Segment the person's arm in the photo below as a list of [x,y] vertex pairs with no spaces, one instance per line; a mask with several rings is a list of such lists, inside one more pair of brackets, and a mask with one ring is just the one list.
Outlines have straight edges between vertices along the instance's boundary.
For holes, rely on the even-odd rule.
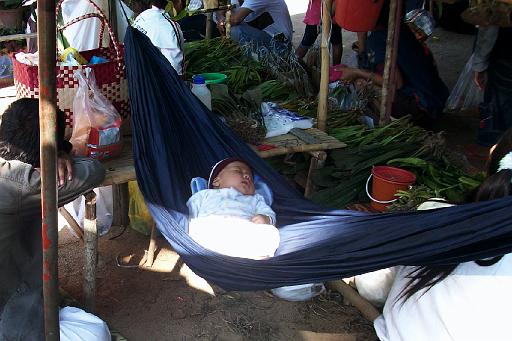
[[474,82],[480,89],[484,89],[486,85],[487,79],[487,75],[486,71],[488,67],[491,53],[499,33],[499,27],[495,26],[488,26],[486,27],[480,27],[478,30],[475,47],[473,54],[472,70],[474,71]]
[[232,26],[234,26],[238,25],[243,22],[246,17],[253,12],[251,9],[244,7],[242,7],[235,11],[235,12],[231,17],[231,18],[230,22]]
[[218,30],[221,35],[225,35],[226,30],[225,29],[225,22],[226,18],[225,15],[226,11],[224,10],[220,10],[215,12],[215,17]]
[[206,194],[208,190],[202,190],[192,195],[187,202],[187,205],[189,213],[189,219],[197,218],[199,215],[202,203]]
[[[68,167],[67,163],[70,162],[71,164],[73,176],[71,180],[65,178],[64,183],[58,186],[58,205],[59,207],[72,201],[81,195],[95,188],[100,186],[105,176],[105,170],[103,166],[98,160],[89,158],[77,158],[71,159],[67,155],[64,168]],[[22,208],[28,212],[34,209],[39,209],[41,197],[40,198],[41,175],[40,170],[36,168],[31,168],[25,177],[26,181],[22,195]],[[59,159],[63,158],[60,155]]]
[[[352,82],[358,79],[362,79],[370,81],[375,85],[382,86],[383,82],[383,76],[377,73],[371,72],[363,69],[346,67],[340,67],[335,69],[342,72],[340,79],[348,82]],[[396,89],[400,89],[404,84],[403,78],[399,69],[396,69]]]
[[[256,206],[256,215],[252,218],[252,222],[256,223],[265,224],[275,225],[276,219],[276,215],[269,205],[267,205],[262,196],[258,194],[255,195],[259,198],[258,199]],[[269,218],[267,219],[264,218]]]

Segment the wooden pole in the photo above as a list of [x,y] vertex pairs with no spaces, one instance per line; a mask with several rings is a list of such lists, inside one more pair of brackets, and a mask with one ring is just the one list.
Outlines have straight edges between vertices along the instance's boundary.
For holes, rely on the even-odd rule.
[[321,75],[319,97],[317,115],[317,128],[323,131],[326,131],[327,114],[328,92],[330,59],[329,48],[329,40],[331,28],[331,18],[332,0],[322,0],[322,18],[321,51]]
[[400,33],[400,29],[402,9],[403,0],[391,0],[390,4],[388,26],[388,30],[386,46],[385,65],[384,70],[381,101],[380,114],[380,126],[390,122],[391,111],[396,89],[396,78],[398,45]]
[[84,194],[85,200],[84,232],[84,257],[85,255],[84,264],[84,277],[83,288],[85,300],[85,307],[88,312],[94,313],[95,309],[96,281],[96,269],[98,253],[97,249],[98,247],[98,241],[96,217],[96,196],[94,191],[90,191]]
[[232,16],[231,10],[229,7],[225,15],[225,34],[226,38],[230,38],[231,36],[231,14]]
[[207,39],[211,39],[212,35],[212,33],[213,13],[209,12],[206,15],[207,19],[206,20],[206,27],[205,38]]
[[332,288],[342,294],[344,298],[357,308],[366,319],[372,322],[380,315],[380,312],[369,302],[367,300],[360,296],[358,292],[350,286],[341,280],[336,281],[331,281],[327,283],[328,287]]
[[45,340],[59,340],[60,335],[59,328],[59,312],[58,305],[59,301],[58,282],[58,249],[57,178],[56,156],[57,152],[56,135],[56,75],[55,71],[56,63],[56,39],[55,0],[38,0],[37,15],[39,57],[39,105],[40,139],[41,199],[42,229],[43,275],[44,326],[45,328]]

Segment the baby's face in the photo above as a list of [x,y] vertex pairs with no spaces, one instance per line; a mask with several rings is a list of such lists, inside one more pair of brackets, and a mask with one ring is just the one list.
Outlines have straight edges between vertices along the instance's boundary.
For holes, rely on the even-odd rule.
[[236,161],[227,165],[219,174],[215,179],[213,183],[215,188],[234,188],[244,195],[254,195],[255,191],[252,172],[249,166],[242,162]]

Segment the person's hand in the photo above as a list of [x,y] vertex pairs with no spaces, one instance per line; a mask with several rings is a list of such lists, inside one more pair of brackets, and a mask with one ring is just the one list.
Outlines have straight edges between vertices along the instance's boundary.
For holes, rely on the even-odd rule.
[[480,90],[484,90],[486,86],[487,82],[487,71],[476,72],[475,70],[473,80],[475,84]]
[[340,78],[340,80],[347,82],[352,82],[357,79],[362,77],[360,70],[356,68],[353,68],[345,66],[340,66],[335,68],[335,70],[341,72],[342,74]]
[[64,152],[60,151],[57,155],[57,172],[58,178],[57,178],[59,186],[63,186],[66,180],[71,181],[73,178],[73,169],[72,165],[73,165],[72,159],[70,155]]
[[221,35],[225,35],[226,31],[225,24],[225,19],[221,19],[223,20],[218,20],[217,25],[217,29],[218,27],[219,32]]
[[251,220],[253,223],[258,224],[265,224],[269,225],[271,222],[270,218],[271,217],[259,214],[257,215],[255,215]]

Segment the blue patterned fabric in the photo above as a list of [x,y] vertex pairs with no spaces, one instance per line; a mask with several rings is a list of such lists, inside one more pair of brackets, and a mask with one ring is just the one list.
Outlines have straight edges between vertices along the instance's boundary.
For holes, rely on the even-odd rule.
[[[138,182],[141,190],[160,231],[193,271],[210,281],[228,290],[254,290],[337,279],[395,265],[427,265],[456,263],[504,254],[512,251],[512,198],[448,208],[433,211],[392,214],[374,214],[321,208],[305,199],[198,100],[194,96],[167,61],[145,36],[136,30],[129,28],[125,38],[126,63],[132,113],[133,149]],[[187,223],[186,203],[191,194],[189,181],[196,176],[207,177],[210,169],[216,162],[229,156],[242,157],[270,187],[274,194],[273,208],[277,215],[277,224],[280,229],[281,243],[276,256],[266,260],[251,260],[224,256],[205,249],[193,241],[186,233]]]

